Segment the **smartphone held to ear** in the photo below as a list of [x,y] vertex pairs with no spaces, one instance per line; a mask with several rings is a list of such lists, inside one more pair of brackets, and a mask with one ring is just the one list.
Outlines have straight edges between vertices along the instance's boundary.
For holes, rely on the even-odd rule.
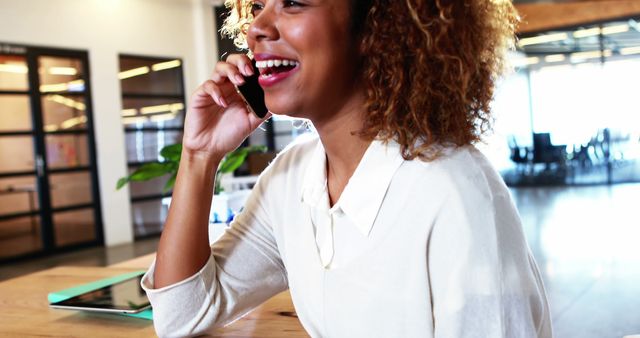
[[254,71],[252,76],[244,77],[245,83],[236,87],[237,91],[243,99],[251,111],[260,118],[264,118],[268,112],[265,102],[263,89],[260,86],[258,80],[259,72],[255,65],[255,60],[252,60],[252,66]]

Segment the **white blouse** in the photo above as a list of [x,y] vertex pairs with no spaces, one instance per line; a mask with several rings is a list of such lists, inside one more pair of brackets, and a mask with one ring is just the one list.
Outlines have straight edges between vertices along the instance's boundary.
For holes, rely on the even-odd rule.
[[301,323],[312,337],[551,337],[550,313],[541,278],[525,240],[519,216],[503,181],[481,153],[475,147],[445,148],[442,158],[429,162],[403,160],[397,143],[372,142],[336,204],[330,208],[327,191],[324,148],[316,136],[298,142],[282,152],[261,176],[244,209],[221,238],[212,247],[212,255],[202,270],[184,281],[159,289],[153,287],[154,262],[141,282],[153,306],[155,328],[159,336],[183,337],[211,333],[214,328],[228,324],[276,294],[288,288]]

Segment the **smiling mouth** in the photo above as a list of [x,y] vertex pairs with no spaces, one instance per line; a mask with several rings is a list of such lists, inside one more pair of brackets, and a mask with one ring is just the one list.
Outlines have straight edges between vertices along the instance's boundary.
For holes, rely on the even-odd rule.
[[280,73],[284,73],[290,71],[299,66],[300,62],[293,60],[271,59],[273,60],[265,60],[256,62],[256,66],[260,73],[261,77],[270,77],[276,74]]

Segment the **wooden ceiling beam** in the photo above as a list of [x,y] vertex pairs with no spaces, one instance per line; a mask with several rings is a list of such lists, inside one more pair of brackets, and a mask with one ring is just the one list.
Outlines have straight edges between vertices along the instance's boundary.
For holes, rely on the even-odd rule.
[[573,26],[633,16],[640,16],[640,1],[636,0],[580,0],[575,1],[556,3],[551,2],[518,4],[515,5],[522,19],[518,32],[524,34],[549,30],[553,29]]

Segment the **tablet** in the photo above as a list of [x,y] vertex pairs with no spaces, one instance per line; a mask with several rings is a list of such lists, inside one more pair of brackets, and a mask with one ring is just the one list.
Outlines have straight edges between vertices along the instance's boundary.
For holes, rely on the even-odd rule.
[[51,308],[118,313],[124,313],[129,314],[134,313],[138,313],[150,307],[150,303],[144,291],[140,285],[142,275],[134,277],[91,291],[79,295],[68,299],[50,304]]

